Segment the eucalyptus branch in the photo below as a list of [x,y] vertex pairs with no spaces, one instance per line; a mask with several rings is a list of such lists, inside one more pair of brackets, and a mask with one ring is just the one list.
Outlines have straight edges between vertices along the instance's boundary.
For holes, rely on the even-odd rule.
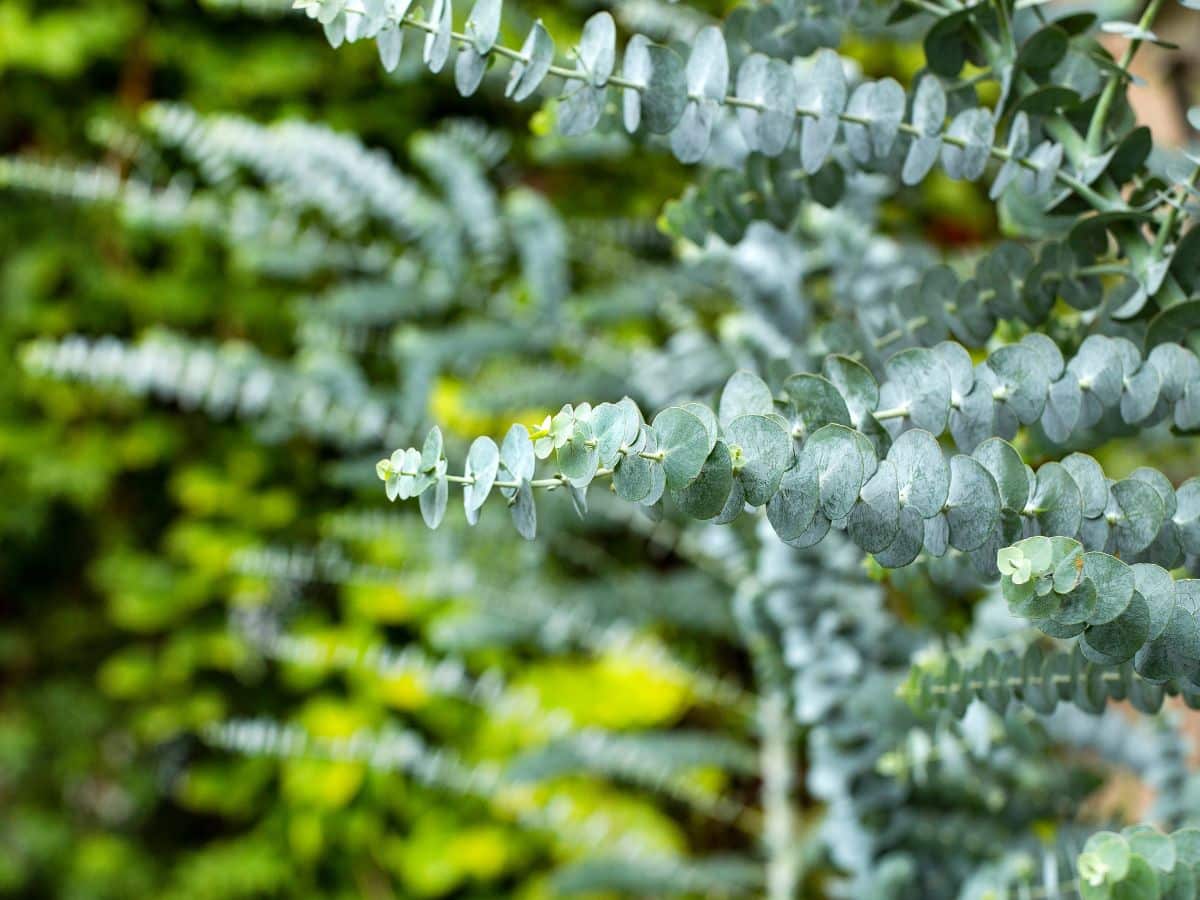
[[[1129,69],[1143,41],[1142,37],[1134,36],[1130,40],[1118,65],[1118,70],[1110,73],[1089,122],[1085,140],[1089,152],[1096,154],[1100,152],[1109,116],[1121,88],[1129,77]],[[1163,0],[1150,0],[1137,24],[1137,32],[1149,32],[1163,4]]]
[[491,53],[514,61],[507,92],[519,101],[531,95],[548,75],[573,85],[564,96],[560,123],[569,134],[590,131],[599,121],[607,87],[624,90],[624,121],[631,132],[643,124],[649,131],[672,134],[672,147],[684,162],[699,162],[711,139],[712,109],[723,106],[740,112],[743,129],[752,147],[775,156],[787,146],[799,121],[806,136],[801,139],[806,168],[814,172],[829,153],[842,125],[860,130],[847,140],[867,144],[875,155],[884,157],[898,133],[912,138],[904,181],[920,181],[946,146],[946,163],[954,177],[980,177],[988,158],[1005,164],[1010,170],[999,177],[1007,181],[1016,169],[1029,175],[1029,186],[1044,193],[1056,180],[1102,212],[1122,208],[1121,202],[1103,197],[1076,176],[1063,171],[1048,144],[1031,153],[1019,142],[993,146],[990,119],[980,109],[961,114],[946,128],[944,92],[935,79],[924,78],[914,99],[914,123],[903,123],[904,92],[892,81],[862,84],[851,98],[843,77],[841,59],[830,50],[819,51],[812,70],[816,106],[796,103],[797,87],[789,66],[756,53],[746,59],[737,73],[736,93],[729,93],[730,75],[725,39],[717,26],[707,26],[697,36],[687,68],[675,52],[635,34],[627,49],[622,76],[614,74],[616,29],[609,13],[597,13],[586,25],[574,68],[554,63],[554,42],[538,21],[522,50],[499,44],[500,0],[480,0],[470,16],[466,33],[452,29],[448,4],[440,3],[430,19],[408,14],[409,2],[402,3],[397,12],[370,13],[365,7],[342,0],[298,0],[295,4],[323,22],[334,46],[344,38],[346,16],[362,20],[357,31],[380,40],[385,66],[398,58],[395,35],[404,28],[425,34],[425,62],[436,72],[444,66],[451,44],[462,48],[456,75],[461,91],[473,94],[486,70],[485,57]]

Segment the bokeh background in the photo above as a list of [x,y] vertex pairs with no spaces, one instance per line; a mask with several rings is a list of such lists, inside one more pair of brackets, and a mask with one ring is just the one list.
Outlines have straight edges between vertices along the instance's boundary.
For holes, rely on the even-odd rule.
[[[720,280],[676,280],[670,239],[655,226],[664,201],[681,194],[688,175],[665,156],[604,136],[566,143],[553,136],[547,113],[496,101],[496,89],[471,102],[409,60],[387,76],[370,45],[330,50],[317,27],[271,0],[40,2],[0,0],[0,153],[145,179],[162,204],[144,204],[80,170],[29,190],[29,175],[7,170],[0,184],[0,726],[0,895],[27,898],[447,897],[550,896],[549,873],[574,857],[562,840],[513,823],[561,794],[640,845],[736,852],[753,846],[754,762],[738,739],[749,732],[735,687],[705,684],[701,672],[745,686],[750,665],[732,639],[727,598],[638,526],[599,515],[585,528],[564,522],[547,545],[521,545],[503,521],[469,540],[454,528],[430,538],[413,510],[389,518],[372,462],[393,447],[346,438],[323,410],[244,417],[32,372],[21,362],[29,341],[79,335],[190,342],[280,365],[340,400],[378,398],[415,424],[437,420],[453,442],[540,417],[564,401],[636,392],[653,400],[652,362],[631,385],[625,367],[682,330],[670,298],[685,297],[701,332],[714,333],[737,300]],[[420,646],[497,672],[578,727],[727,734],[723,766],[703,755],[681,778],[686,802],[525,757],[552,774],[496,805],[352,763],[252,758],[213,750],[196,737],[203,727],[231,716],[263,716],[334,736],[398,720],[473,760],[518,756],[553,733],[553,718],[506,714],[438,691],[420,663],[390,671],[268,656],[252,637],[282,616],[322,647]],[[314,137],[251,132],[249,142],[304,162],[287,178],[246,166],[215,172],[171,130],[187,131],[190,113],[324,124],[383,151],[435,211],[452,207],[463,264],[455,270],[419,250],[417,280],[406,281],[407,242],[361,199],[289,196],[303,180]],[[993,239],[998,227],[979,189],[935,176],[887,216],[895,233],[921,235],[950,250]],[[1138,114],[1165,143],[1182,143],[1193,58],[1144,52]],[[843,46],[869,72],[908,80],[924,64],[920,45],[855,39]],[[529,247],[487,233],[487,221],[543,213],[555,208],[563,229]],[[654,2],[610,3],[622,23],[669,32],[683,13]],[[557,35],[572,35],[597,3],[529,3]],[[720,380],[736,360],[684,344],[699,386]],[[554,320],[537,311],[565,294],[560,277],[584,298]],[[547,600],[592,615],[583,626],[569,617],[547,629]],[[1143,462],[1123,447],[1104,463],[1115,477]],[[1187,48],[1200,46],[1184,21],[1158,29]],[[637,618],[650,594],[660,602],[653,627]],[[1192,459],[1156,459],[1177,481]],[[507,309],[519,320],[518,337],[496,326]],[[1108,801],[1139,805],[1139,785]],[[182,212],[162,199],[173,189],[188,197]],[[449,172],[437,163],[453,156],[471,161]],[[935,609],[950,624],[962,610]]]

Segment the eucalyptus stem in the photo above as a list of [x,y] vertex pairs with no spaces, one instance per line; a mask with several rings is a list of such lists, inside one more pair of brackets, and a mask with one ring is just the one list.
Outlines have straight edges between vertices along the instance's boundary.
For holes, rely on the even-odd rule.
[[[1142,41],[1136,38],[1131,40],[1123,55],[1119,64],[1120,71],[1110,73],[1109,78],[1098,101],[1089,125],[1086,137],[1086,144],[1089,152],[1094,154],[1100,151],[1105,127],[1118,94],[1128,75],[1128,69],[1136,55]],[[1149,31],[1163,4],[1163,0],[1151,0],[1137,24],[1138,30]]]
[[[1151,250],[1152,258],[1160,258],[1164,249],[1174,230],[1183,206],[1183,202],[1177,204],[1172,203],[1169,210],[1156,235]],[[1186,202],[1187,192],[1200,184],[1200,165],[1193,169],[1192,173],[1185,186],[1183,201]]]
[[760,767],[763,820],[762,840],[766,857],[766,900],[794,900],[799,890],[803,844],[800,838],[799,820],[793,802],[799,765],[795,749],[796,731],[788,695],[788,686],[778,658],[778,650],[758,619],[757,602],[759,594],[756,580],[748,579],[739,586],[734,599],[735,612],[740,634],[752,660],[758,696],[757,713],[760,748]]

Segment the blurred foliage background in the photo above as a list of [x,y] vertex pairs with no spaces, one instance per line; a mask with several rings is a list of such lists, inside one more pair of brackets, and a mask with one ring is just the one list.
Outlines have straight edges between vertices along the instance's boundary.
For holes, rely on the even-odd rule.
[[[210,221],[144,228],[112,203],[79,203],[18,190],[0,192],[0,487],[0,896],[35,898],[438,897],[551,896],[548,873],[578,855],[564,835],[518,827],[521,816],[566,795],[581,817],[600,810],[618,838],[663,851],[744,852],[756,842],[756,771],[744,701],[752,664],[733,636],[728,584],[685,568],[682,556],[657,536],[605,515],[542,546],[520,544],[504,522],[468,542],[451,529],[429,537],[412,512],[386,519],[371,464],[392,446],[351,444],[289,422],[244,421],[23,373],[18,349],[31,338],[110,334],[132,339],[166,328],[179,338],[240,343],[336,387],[352,354],[388,399],[397,390],[395,342],[414,339],[406,321],[367,322],[359,331],[320,324],[313,299],[374,277],[367,263],[340,264],[330,244],[307,258],[286,241],[264,254]],[[163,101],[265,123],[295,119],[326,124],[380,150],[439,198],[455,186],[438,178],[438,147],[472,147],[497,202],[524,188],[546,197],[584,244],[570,241],[565,263],[575,289],[608,298],[612,319],[579,324],[621,361],[651,350],[682,329],[670,298],[685,291],[698,333],[714,335],[735,303],[728,282],[702,274],[683,287],[671,280],[671,243],[654,227],[664,201],[681,194],[688,177],[673,161],[621,139],[591,138],[567,144],[550,133],[549,112],[459,98],[448,78],[413,81],[415,66],[385,75],[370,44],[332,52],[313,25],[267,1],[44,2],[0,0],[0,154],[98,162],[118,171],[192,172],[203,167],[166,141],[142,143],[147,112]],[[314,735],[337,736],[398,720],[473,760],[519,757],[555,735],[553,720],[448,696],[420,664],[398,672],[303,658],[268,662],[241,627],[264,609],[282,608],[319,646],[365,648],[386,644],[449,648],[478,671],[492,669],[579,729],[723,733],[729,741],[673,773],[684,799],[571,769],[486,798],[463,796],[358,763],[254,758],[213,752],[194,737],[203,726],[237,715],[299,721]],[[516,419],[532,423],[564,401],[595,394],[594,347],[551,334],[543,344],[510,343],[434,367],[413,424],[437,420],[458,440]],[[979,188],[936,176],[881,215],[892,233],[924,236],[948,252],[993,240],[998,228]],[[491,283],[536,335],[538,287],[513,250],[494,272],[461,277],[485,297]],[[919,45],[857,38],[843,47],[868,72],[909,82],[924,62]],[[901,615],[961,628],[969,600],[938,595],[925,583],[908,586]],[[298,223],[353,246],[399,244],[379,223],[329,224],[328,210],[306,209]],[[426,331],[491,322],[454,284],[427,316]],[[557,35],[572,35],[596,3],[522,3]],[[723,350],[697,364],[712,385],[735,367],[737,354]],[[649,627],[636,616],[646,595],[682,604]],[[548,618],[554,604],[593,611],[585,624]],[[435,123],[463,116],[485,129],[446,136]],[[651,389],[613,376],[599,383],[606,396]],[[1123,450],[1104,460],[1117,477],[1142,462]],[[666,4],[615,3],[617,16],[646,16]],[[235,188],[217,185],[218,220],[236,206]],[[264,179],[244,172],[237,184],[256,191]],[[486,593],[494,616],[473,615]]]
[[[419,676],[332,675],[307,665],[272,674],[230,627],[230,611],[274,591],[272,578],[237,573],[236,555],[250,546],[315,546],[357,492],[326,477],[338,451],[288,428],[268,437],[254,427],[108,391],[31,378],[17,364],[18,348],[32,337],[77,334],[136,337],[158,327],[184,337],[251,343],[270,356],[288,358],[314,294],[361,276],[329,265],[272,278],[224,235],[189,224],[170,231],[133,227],[109,204],[80,204],[11,190],[0,194],[0,333],[8,362],[0,376],[0,674],[0,895],[63,898],[325,896],[329,897],[540,896],[554,844],[489,815],[486,806],[353,764],[250,759],[202,751],[193,737],[198,727],[238,713],[300,719],[317,734],[335,735],[402,716],[485,755],[536,743],[539,733],[520,720],[483,726],[477,712],[425,689]],[[307,21],[282,14],[277,3],[5,2],[0,10],[0,151],[39,159],[93,161],[128,169],[117,133],[136,128],[149,102],[172,101],[205,113],[237,113],[262,122],[301,118],[352,133],[408,168],[415,137],[439,119],[468,113],[516,139],[496,180],[518,186],[532,154],[554,155],[554,141],[529,130],[528,112],[501,104],[466,106],[446,81],[405,89],[413,69],[388,79],[370,45],[336,55]],[[579,724],[620,728],[677,723],[695,702],[685,677],[664,663],[613,651],[530,659],[527,648],[501,648],[483,654],[482,665],[500,664]],[[318,586],[307,615],[346,645],[412,641],[456,608],[449,597],[433,603],[401,579],[387,577]],[[664,253],[651,224],[660,198],[679,186],[679,174],[661,166],[610,192],[596,176],[604,153],[540,169],[537,189],[567,199],[575,215],[641,219],[652,256]],[[684,839],[672,816],[647,798],[579,779],[566,787],[579,805],[615,815],[643,840],[671,848]],[[437,549],[375,526],[346,539],[361,562],[396,568]],[[460,425],[463,434],[525,410],[506,406],[502,417],[464,407],[461,379],[447,375],[433,385],[431,418]],[[485,557],[498,589],[509,589],[522,566],[541,564],[505,530]],[[368,510],[380,506],[370,478],[379,443],[356,460]],[[628,345],[653,342],[654,322],[622,323]],[[695,771],[696,785],[710,794],[722,785],[718,771]],[[541,13],[578,28],[578,12],[550,4]],[[470,546],[464,541],[439,550],[450,561]],[[512,804],[534,808],[544,802],[533,794]]]

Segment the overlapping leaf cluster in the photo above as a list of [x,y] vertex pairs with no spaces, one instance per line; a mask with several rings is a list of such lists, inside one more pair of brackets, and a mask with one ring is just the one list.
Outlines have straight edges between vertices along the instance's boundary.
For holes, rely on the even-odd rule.
[[1100,832],[1090,837],[1078,859],[1079,893],[1086,900],[1108,900],[1125,896],[1164,897],[1185,897],[1195,895],[1200,877],[1200,830],[1193,828],[1182,829],[1167,835],[1147,826],[1131,826],[1120,832]]
[[[781,540],[802,547],[818,542],[835,524],[886,567],[910,564],[923,549],[939,557],[951,548],[971,554],[981,572],[996,574],[995,552],[1030,533],[1081,540],[1088,550],[1117,552],[1172,567],[1200,551],[1200,481],[1176,488],[1150,468],[1113,483],[1091,456],[1076,453],[1033,471],[999,434],[1012,437],[1020,425],[1036,425],[1061,442],[1107,418],[1138,426],[1168,419],[1183,429],[1199,425],[1200,365],[1189,351],[1173,343],[1158,347],[1144,360],[1129,341],[1091,336],[1067,363],[1050,339],[1032,334],[1018,343],[1000,348],[974,367],[966,352],[953,342],[902,351],[889,358],[881,385],[865,367],[844,356],[827,356],[822,375],[806,373],[786,378],[778,398],[763,381],[747,371],[734,374],[714,410],[698,402],[665,409],[648,423],[634,402],[566,407],[532,433],[519,424],[510,430],[501,449],[485,436],[476,441],[463,476],[449,476],[438,442],[396,453],[377,467],[392,499],[433,493],[427,522],[440,522],[448,480],[464,484],[468,515],[477,513],[498,474],[523,534],[533,534],[533,487],[564,488],[583,510],[585,491],[594,478],[611,475],[613,490],[628,501],[653,507],[667,494],[686,515],[727,524],[747,507],[763,507]],[[946,431],[969,453],[946,457],[936,437]],[[553,456],[556,468],[547,478],[535,478],[536,459]]]

